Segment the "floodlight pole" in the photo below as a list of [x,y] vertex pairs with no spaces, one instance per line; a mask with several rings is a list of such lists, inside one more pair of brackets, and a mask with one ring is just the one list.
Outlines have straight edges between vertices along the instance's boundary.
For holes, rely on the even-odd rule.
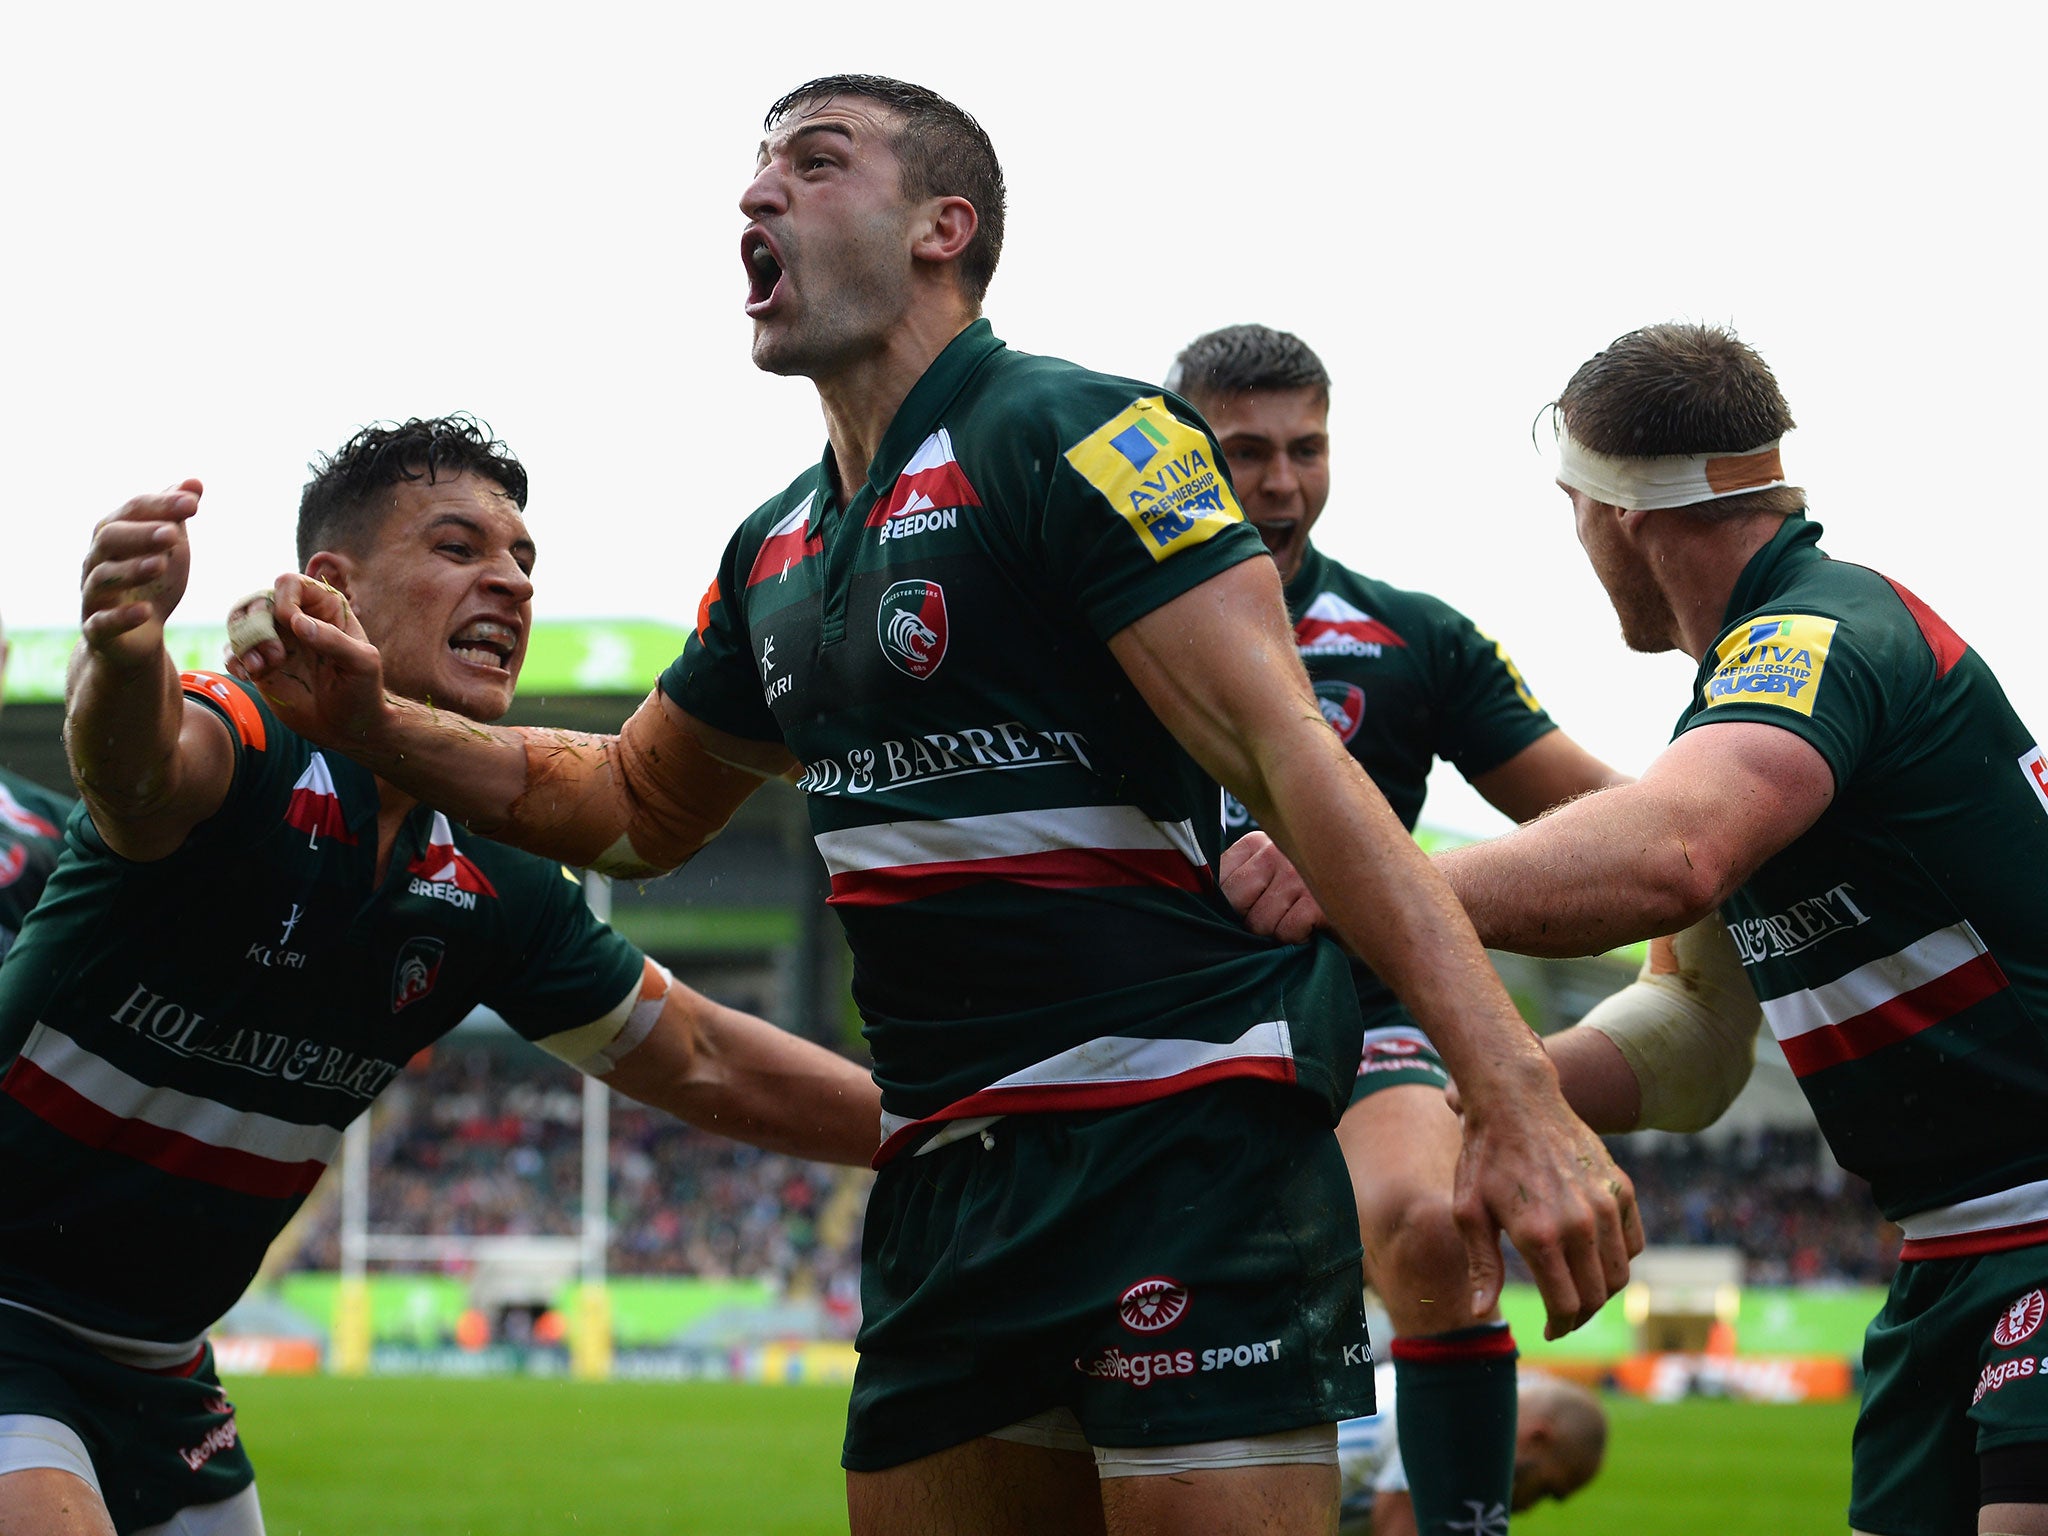
[[370,1130],[370,1115],[366,1112],[352,1120],[344,1131],[342,1165],[341,1273],[331,1335],[330,1368],[341,1375],[362,1375],[368,1371],[371,1343],[371,1320],[367,1285]]
[[[581,1379],[605,1379],[611,1374],[612,1340],[607,1279],[610,1087],[593,1075],[584,1075],[582,1088],[581,1213],[580,1287],[571,1336],[572,1372]],[[593,870],[583,874],[586,901],[597,918],[608,921],[612,910],[611,881]]]

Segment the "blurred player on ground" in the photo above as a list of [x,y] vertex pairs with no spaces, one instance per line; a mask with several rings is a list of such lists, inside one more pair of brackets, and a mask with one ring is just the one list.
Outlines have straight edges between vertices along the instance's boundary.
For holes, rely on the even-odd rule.
[[[1546,1499],[1567,1500],[1596,1477],[1605,1454],[1607,1428],[1604,1410],[1593,1393],[1555,1377],[1532,1371],[1521,1373],[1516,1388],[1515,1431],[1511,1446],[1511,1489],[1503,1505],[1519,1514]],[[1395,1425],[1401,1399],[1395,1368],[1381,1365],[1375,1375],[1380,1407],[1375,1415],[1338,1425],[1338,1447],[1341,1488],[1339,1536],[1419,1536],[1417,1510]],[[1465,1532],[1506,1530],[1506,1520],[1477,1499],[1454,1514],[1449,1529]]]
[[[1559,482],[1573,504],[1577,534],[1636,651],[1682,650],[1700,665],[1672,743],[1638,782],[1582,800],[1516,833],[1438,859],[1489,943],[1539,954],[1590,952],[1722,909],[1761,1004],[1840,1164],[1870,1181],[1881,1210],[1905,1230],[1903,1261],[1865,1342],[1865,1397],[1855,1440],[1851,1523],[1878,1536],[2048,1532],[2048,1372],[2037,1370],[2048,1332],[2048,930],[2048,763],[1983,660],[1941,616],[1894,579],[1823,555],[1801,491],[1785,482],[1779,439],[1794,423],[1771,372],[1752,349],[1712,326],[1658,325],[1622,337],[1575,372],[1558,402]],[[1718,1071],[1721,1043],[1694,1031],[1627,1057],[1601,1043],[1566,1069],[1577,1102],[1621,1104]],[[1241,899],[1286,907],[1290,876],[1266,849],[1229,877]]]
[[[163,647],[163,626],[184,592],[198,483],[133,500],[97,528],[83,582],[84,637],[73,662],[65,738],[88,811],[0,975],[0,1532],[60,1536],[252,1536],[263,1528],[251,1467],[205,1340],[339,1147],[343,1130],[419,1051],[486,1002],[528,1039],[628,1094],[719,1132],[806,1156],[865,1162],[879,1103],[866,1074],[837,1056],[689,991],[594,918],[568,869],[456,829],[445,815],[291,732],[249,686],[213,673],[179,673]],[[321,466],[302,503],[298,544],[309,577],[330,581],[385,648],[389,686],[465,722],[494,719],[509,706],[528,639],[534,546],[524,524],[525,470],[466,418],[367,429]]]

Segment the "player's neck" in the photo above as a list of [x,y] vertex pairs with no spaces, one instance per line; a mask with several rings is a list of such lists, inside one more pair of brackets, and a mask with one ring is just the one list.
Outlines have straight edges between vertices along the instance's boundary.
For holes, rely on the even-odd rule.
[[1720,632],[1737,582],[1753,556],[1774,538],[1784,519],[1771,514],[1718,524],[1691,524],[1689,519],[1673,518],[1645,523],[1645,552],[1677,625],[1679,648],[1697,662],[1707,656]]
[[891,424],[909,393],[947,346],[977,317],[955,305],[913,307],[881,347],[814,379],[826,420],[836,473],[839,505],[845,506],[862,486]]

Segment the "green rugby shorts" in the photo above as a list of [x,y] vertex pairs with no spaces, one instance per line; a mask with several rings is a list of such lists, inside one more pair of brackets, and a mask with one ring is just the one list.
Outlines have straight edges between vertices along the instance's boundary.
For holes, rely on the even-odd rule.
[[2048,1442],[2048,1244],[1995,1253],[1903,1262],[1893,1279],[1885,1305],[1866,1332],[1864,1401],[1854,1433],[1851,1526],[1874,1536],[1946,1536],[1977,1530],[1979,1454],[2014,1446]]
[[869,1205],[863,1251],[861,1351],[842,1462],[854,1471],[884,1470],[1064,1405],[1094,1446],[1168,1446],[1275,1433],[1371,1413],[1374,1375],[1362,1304],[1361,1249],[1349,1176],[1323,1110],[1295,1087],[1233,1079],[1130,1108],[1090,1113],[1014,1116],[923,1155],[903,1155],[880,1171]]
[[28,1415],[55,1420],[73,1430],[85,1444],[117,1531],[124,1533],[166,1522],[181,1509],[229,1499],[254,1481],[254,1470],[240,1441],[234,1412],[215,1371],[210,1343],[187,1368],[167,1371],[145,1370],[114,1361],[63,1327],[17,1307],[0,1305],[0,1415]]

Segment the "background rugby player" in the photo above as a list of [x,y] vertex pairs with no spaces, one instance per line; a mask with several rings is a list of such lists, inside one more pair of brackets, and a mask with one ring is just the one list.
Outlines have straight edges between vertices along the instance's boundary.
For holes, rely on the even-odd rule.
[[[1560,486],[1572,503],[1577,536],[1635,651],[1681,650],[1699,666],[1673,741],[1636,783],[1583,799],[1515,833],[1438,858],[1489,943],[1530,953],[1583,954],[1720,910],[1735,934],[1747,974],[1838,1162],[1863,1178],[1906,1238],[1886,1304],[1866,1336],[1864,1398],[1854,1443],[1850,1521],[1871,1536],[2048,1532],[2048,1380],[2032,1370],[2048,1305],[2048,1002],[2048,761],[1981,656],[1933,609],[1892,578],[1824,555],[1802,491],[1786,482],[1779,442],[1794,420],[1770,370],[1752,349],[1717,327],[1663,324],[1622,336],[1575,371],[1557,402]],[[1633,1071],[1645,1093],[1718,1054],[1711,1038],[1675,1037]],[[1267,849],[1237,875],[1242,889],[1292,881]]]
[[[1626,780],[1555,727],[1502,647],[1446,602],[1349,570],[1311,543],[1331,492],[1330,381],[1321,359],[1295,335],[1246,323],[1206,333],[1179,353],[1168,381],[1204,414],[1227,458],[1237,494],[1279,567],[1298,650],[1331,726],[1410,831],[1420,815],[1433,760],[1451,761],[1491,804],[1514,821],[1527,821],[1561,802]],[[1497,1311],[1474,1315],[1451,1201],[1461,1136],[1445,1097],[1446,1073],[1415,1020],[1366,964],[1353,962],[1366,1044],[1339,1134],[1351,1172],[1370,1279],[1393,1321],[1402,1453],[1420,1527],[1432,1536],[1469,1517],[1469,1505],[1506,1509],[1514,1474],[1516,1383],[1514,1343]],[[1683,936],[1686,956],[1713,945],[1725,970],[1735,968],[1734,950],[1716,922]],[[1738,1025],[1754,1035],[1758,1011],[1737,971]],[[1226,798],[1226,836],[1236,840],[1252,828],[1242,804]],[[1588,1021],[1597,1031],[1605,1015],[1640,1001],[1625,998]]]
[[[73,802],[31,781],[0,767],[0,961],[4,959],[28,911],[33,907],[63,848],[63,829]],[[4,626],[0,626],[0,704],[4,704],[4,681],[9,652]]]

